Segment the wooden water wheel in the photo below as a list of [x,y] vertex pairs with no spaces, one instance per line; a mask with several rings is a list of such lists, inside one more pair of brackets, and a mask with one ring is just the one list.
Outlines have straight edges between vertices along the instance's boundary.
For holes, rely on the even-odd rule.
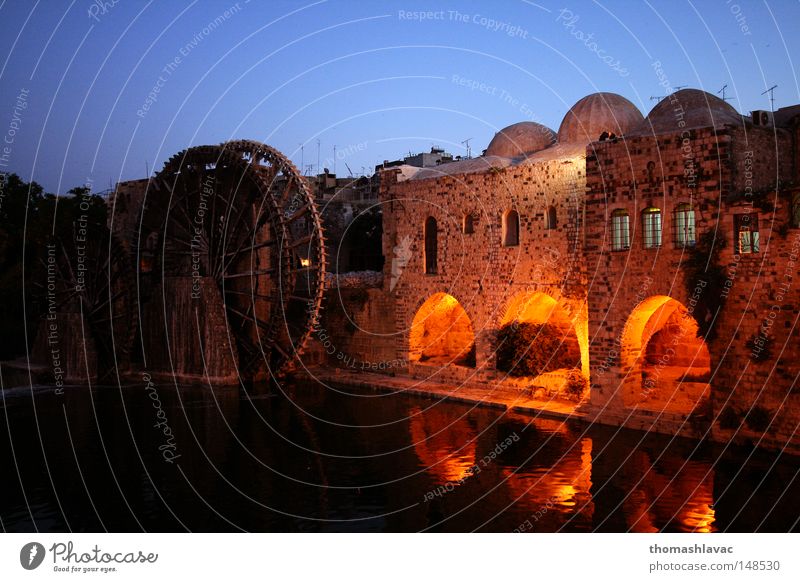
[[63,232],[51,240],[39,262],[34,284],[36,299],[43,313],[39,339],[34,347],[34,359],[49,360],[47,332],[52,329],[54,343],[64,355],[65,366],[70,377],[85,377],[85,367],[89,366],[89,376],[101,381],[112,380],[115,370],[124,373],[129,371],[133,342],[136,331],[135,281],[133,265],[122,244],[103,226],[89,224],[79,229],[76,222],[75,232],[68,234]]
[[257,378],[290,370],[304,349],[317,321],[324,293],[325,243],[321,220],[313,195],[306,181],[288,159],[274,148],[254,141],[237,141],[214,146],[193,147],[173,156],[157,176],[148,196],[146,225],[157,225],[160,238],[158,261],[162,277],[173,276],[213,280],[222,297],[228,330],[235,339],[238,353],[238,374],[244,378]]

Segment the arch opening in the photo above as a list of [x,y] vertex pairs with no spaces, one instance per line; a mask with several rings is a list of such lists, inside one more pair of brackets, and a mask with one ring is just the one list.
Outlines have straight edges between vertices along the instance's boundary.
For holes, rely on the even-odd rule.
[[411,326],[409,341],[409,360],[414,362],[475,367],[476,357],[474,331],[472,324],[466,312],[456,298],[446,293],[436,293],[427,299],[416,313]]
[[653,296],[641,302],[628,318],[623,335],[620,361],[623,375],[623,401],[626,406],[642,409],[687,414],[694,411],[708,400],[710,389],[711,362],[708,348],[703,338],[698,335],[698,323],[686,307],[678,301],[667,296]]
[[552,297],[543,292],[522,292],[513,297],[509,302],[500,323],[497,346],[497,369],[512,376],[536,378],[537,384],[560,391],[566,390],[573,399],[583,395],[587,386],[588,370],[588,346],[587,327],[581,324],[585,318],[571,315]]

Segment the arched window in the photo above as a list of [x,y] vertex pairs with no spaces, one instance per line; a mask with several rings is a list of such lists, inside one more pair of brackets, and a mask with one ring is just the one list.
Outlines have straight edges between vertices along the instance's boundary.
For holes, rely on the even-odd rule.
[[433,217],[429,216],[425,221],[424,230],[424,268],[426,274],[437,274],[438,235],[437,220]]
[[472,213],[468,213],[463,216],[462,230],[463,234],[474,234],[474,221]]
[[557,215],[556,210],[554,206],[550,206],[547,211],[546,224],[546,229],[555,229],[557,226]]
[[675,209],[673,217],[674,241],[677,248],[693,247],[696,243],[695,220],[695,212],[690,203],[683,203],[678,205]]
[[642,210],[643,243],[644,249],[654,249],[661,247],[662,237],[662,216],[660,208],[650,207]]
[[512,209],[507,211],[503,216],[503,242],[504,246],[515,246],[519,245],[519,235],[520,225],[518,212]]
[[626,250],[630,248],[630,224],[628,211],[624,209],[618,209],[613,211],[611,228],[612,232],[612,250]]

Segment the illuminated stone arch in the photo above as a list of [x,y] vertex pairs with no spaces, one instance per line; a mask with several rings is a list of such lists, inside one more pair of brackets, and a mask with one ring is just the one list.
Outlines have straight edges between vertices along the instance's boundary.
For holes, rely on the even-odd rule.
[[659,295],[649,297],[637,305],[627,320],[621,340],[620,365],[623,376],[621,390],[625,406],[643,409],[688,414],[708,399],[710,391],[710,378],[711,366],[709,350],[704,340],[698,336],[698,323],[682,303],[668,296]]
[[515,322],[519,323],[546,324],[552,328],[552,332],[567,352],[578,353],[576,359],[579,363],[582,372],[588,378],[589,370],[588,325],[588,315],[585,304],[573,315],[558,301],[547,293],[535,291],[523,291],[513,296],[508,302],[498,323],[500,329]]
[[441,292],[431,295],[418,309],[412,321],[409,336],[409,361],[416,362],[447,365],[452,364],[475,367],[475,340],[472,322],[464,309],[456,298],[446,293]]

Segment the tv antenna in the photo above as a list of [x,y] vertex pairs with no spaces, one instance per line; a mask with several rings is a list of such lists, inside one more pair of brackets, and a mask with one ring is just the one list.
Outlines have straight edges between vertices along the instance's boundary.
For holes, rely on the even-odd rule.
[[471,149],[469,143],[473,138],[468,138],[464,140],[461,143],[465,146],[467,154],[467,159],[471,159]]
[[779,86],[776,84],[771,87],[765,91],[761,93],[761,95],[765,95],[765,94],[769,93],[769,97],[771,105],[771,111],[774,112],[774,90]]
[[[649,96],[651,101],[655,100],[659,102],[665,98],[669,96],[670,95],[667,95],[663,96]],[[688,87],[688,85],[678,85],[671,88],[673,89],[673,93],[678,91],[684,88]]]
[[353,174],[353,173],[349,166],[346,162],[344,162],[346,167],[347,167],[349,173],[349,177],[354,177]]
[[721,88],[722,89],[716,93],[721,94],[721,98],[723,101],[727,101],[726,92],[727,84],[726,84]]

